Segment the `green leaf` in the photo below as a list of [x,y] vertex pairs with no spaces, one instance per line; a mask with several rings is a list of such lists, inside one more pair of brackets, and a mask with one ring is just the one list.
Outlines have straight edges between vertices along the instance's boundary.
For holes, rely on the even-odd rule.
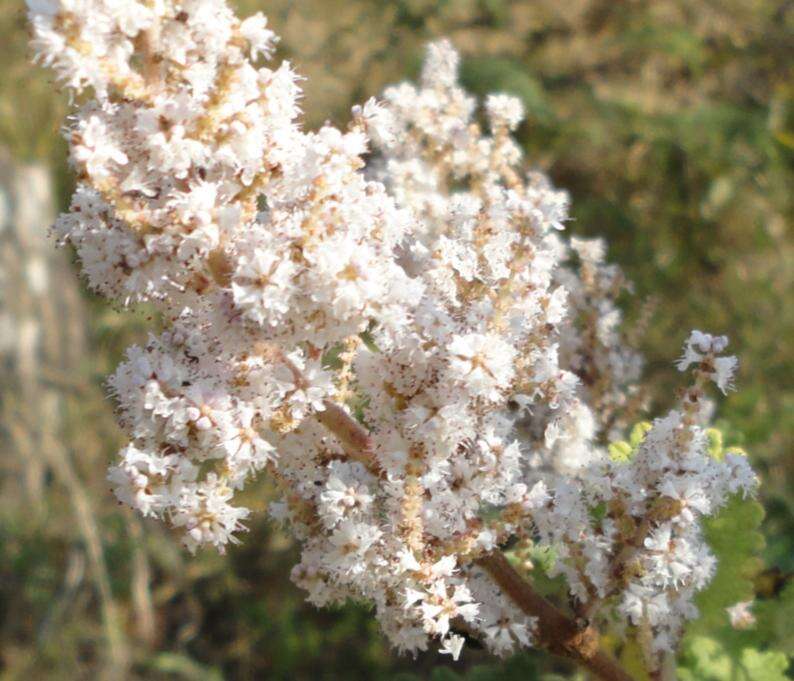
[[652,429],[652,424],[646,421],[642,421],[634,425],[629,436],[629,441],[618,441],[610,444],[608,448],[609,454],[613,461],[624,463],[630,461],[645,438],[646,434]]
[[788,660],[785,654],[777,651],[761,652],[754,649],[744,649],[742,656],[742,670],[746,675],[747,679],[753,681],[787,681],[788,677],[786,673],[789,666]]
[[713,638],[707,637],[694,637],[689,641],[684,653],[684,658],[688,663],[687,667],[678,670],[680,680],[685,681],[693,680],[704,681],[787,681],[786,669],[790,666],[786,655],[778,651],[760,651],[751,647],[744,648],[739,651],[732,650]]
[[[764,516],[763,508],[754,500],[736,497],[714,518],[705,522],[704,534],[718,560],[717,572],[709,587],[697,596],[696,600],[701,616],[689,625],[683,644],[678,677],[684,681],[785,681],[789,662],[787,656],[794,639],[794,627],[789,623],[794,601],[794,588],[790,587],[777,599],[756,603],[753,608],[758,624],[748,630],[738,631],[731,628],[726,609],[738,602],[755,599],[754,579],[763,567],[759,556],[765,542],[759,530]],[[714,453],[722,450],[722,440],[709,434]],[[767,650],[769,645],[783,650]]]
[[715,428],[708,428],[706,432],[708,443],[708,453],[714,458],[719,460],[723,458],[723,436],[721,431]]
[[758,623],[757,626],[759,638],[773,644],[775,648],[790,656],[794,655],[794,602],[794,582],[791,582],[774,598],[757,602],[753,608]]
[[728,625],[728,617],[725,609],[740,601],[752,600],[754,596],[753,579],[761,569],[762,563],[759,556],[764,546],[764,539],[759,529],[765,513],[758,501],[737,496],[730,501],[717,516],[705,522],[704,532],[707,540],[718,561],[715,577],[706,589],[697,596],[696,603],[701,613],[700,618],[690,626],[689,630],[694,633],[705,633],[713,628]]
[[596,506],[592,507],[589,512],[591,519],[596,525],[600,523],[606,515],[607,509],[607,504],[603,502]]
[[634,425],[631,432],[629,442],[631,446],[632,450],[636,450],[644,440],[646,435],[653,428],[652,423],[645,420]]
[[633,451],[631,445],[627,442],[623,441],[619,441],[609,445],[609,455],[612,460],[616,462],[627,462],[631,460]]
[[685,650],[685,657],[688,662],[688,675],[679,670],[679,677],[686,678],[716,681],[730,678],[732,665],[729,657],[720,643],[712,638],[701,636],[690,639]]

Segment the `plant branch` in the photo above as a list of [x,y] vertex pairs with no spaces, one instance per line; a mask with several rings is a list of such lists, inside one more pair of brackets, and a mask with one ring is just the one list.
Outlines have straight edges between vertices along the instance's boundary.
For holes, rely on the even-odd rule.
[[627,672],[605,651],[600,646],[598,632],[591,626],[581,627],[570,617],[534,590],[531,584],[516,571],[501,551],[495,551],[477,560],[476,564],[485,569],[507,596],[526,614],[536,618],[538,623],[536,636],[538,643],[554,654],[572,660],[582,666],[603,681],[633,681]]
[[372,442],[367,430],[340,406],[329,400],[324,401],[325,410],[317,412],[316,416],[320,423],[336,436],[349,456],[353,459],[362,463],[376,475],[380,472],[372,448]]
[[[600,647],[598,632],[591,626],[580,626],[571,618],[534,590],[531,584],[516,571],[501,551],[496,551],[479,558],[476,563],[488,572],[501,589],[522,611],[538,620],[537,635],[538,642],[554,654],[574,661],[604,681],[632,681],[630,677],[610,655]],[[341,407],[327,400],[325,410],[317,413],[318,420],[329,430],[338,437],[351,457],[366,464],[371,469],[378,468],[373,456],[371,439],[367,430]]]

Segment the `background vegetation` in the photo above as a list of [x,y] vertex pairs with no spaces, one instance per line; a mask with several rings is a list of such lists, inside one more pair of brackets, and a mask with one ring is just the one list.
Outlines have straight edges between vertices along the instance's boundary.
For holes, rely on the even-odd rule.
[[[464,53],[463,81],[475,93],[503,90],[522,96],[530,117],[518,133],[530,159],[573,195],[574,233],[606,236],[612,256],[635,282],[636,294],[625,306],[645,355],[657,412],[670,404],[679,382],[671,363],[690,327],[729,334],[742,363],[738,390],[719,405],[725,442],[745,447],[763,477],[762,503],[731,507],[710,529],[723,564],[718,580],[702,601],[704,616],[688,634],[681,676],[692,679],[783,679],[794,647],[794,589],[788,582],[794,568],[794,379],[792,282],[794,247],[791,230],[794,147],[794,4],[788,0],[396,0],[240,0],[242,12],[263,10],[282,39],[281,52],[307,76],[305,110],[312,127],[327,118],[344,123],[351,104],[381,91],[384,85],[416,75],[426,40],[448,35]],[[105,465],[121,441],[101,384],[127,344],[143,337],[147,312],[120,312],[84,293],[65,252],[57,255],[41,237],[51,216],[42,182],[53,178],[52,209],[64,207],[71,188],[58,131],[67,108],[47,74],[30,64],[22,0],[0,0],[0,184],[0,544],[0,678],[301,679],[494,678],[571,678],[571,670],[540,654],[497,663],[473,651],[455,668],[434,656],[406,659],[391,655],[363,605],[319,612],[306,604],[287,578],[296,553],[286,537],[259,517],[243,544],[224,557],[207,553],[191,560],[157,523],[143,522],[117,506],[104,485]],[[742,633],[728,628],[724,607],[756,593],[758,626]]]

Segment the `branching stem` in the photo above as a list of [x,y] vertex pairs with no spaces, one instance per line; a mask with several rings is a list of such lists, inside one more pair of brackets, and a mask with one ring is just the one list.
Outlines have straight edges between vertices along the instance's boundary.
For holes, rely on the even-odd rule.
[[[537,632],[538,643],[554,654],[571,660],[582,666],[603,681],[632,681],[630,677],[610,655],[600,647],[598,632],[591,626],[582,626],[534,590],[531,584],[516,571],[501,551],[494,551],[476,561],[494,580],[508,597],[526,614],[538,619]],[[318,420],[341,441],[351,457],[366,464],[370,469],[377,468],[371,447],[371,439],[366,429],[337,404],[326,402],[326,410],[317,414]]]
[[598,632],[591,626],[580,627],[574,620],[538,593],[531,584],[516,571],[501,551],[495,551],[478,560],[477,564],[488,572],[504,593],[527,615],[537,618],[537,642],[554,654],[571,660],[582,666],[603,681],[633,681],[628,673],[605,651],[600,646]]

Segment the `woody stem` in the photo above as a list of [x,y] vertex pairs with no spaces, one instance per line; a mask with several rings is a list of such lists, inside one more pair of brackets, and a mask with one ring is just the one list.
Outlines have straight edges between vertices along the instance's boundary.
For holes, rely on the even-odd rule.
[[537,642],[554,654],[571,660],[588,670],[596,677],[605,681],[631,681],[629,674],[600,645],[598,632],[590,625],[582,626],[538,593],[531,584],[516,571],[501,551],[495,551],[479,559],[476,563],[489,573],[505,594],[527,615],[537,618]]

